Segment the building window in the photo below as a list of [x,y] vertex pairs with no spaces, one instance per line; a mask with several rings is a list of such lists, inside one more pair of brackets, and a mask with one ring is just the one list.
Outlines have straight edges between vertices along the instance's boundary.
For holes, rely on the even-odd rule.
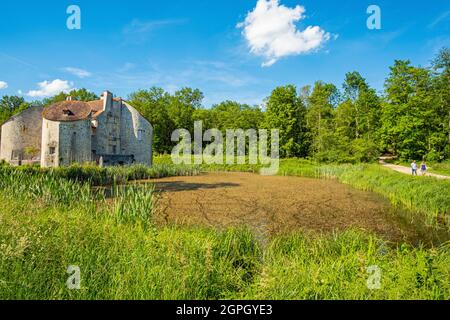
[[145,131],[140,129],[139,131],[138,129],[138,141],[143,141],[143,136]]
[[49,147],[49,155],[54,155],[56,152],[56,148],[54,147]]

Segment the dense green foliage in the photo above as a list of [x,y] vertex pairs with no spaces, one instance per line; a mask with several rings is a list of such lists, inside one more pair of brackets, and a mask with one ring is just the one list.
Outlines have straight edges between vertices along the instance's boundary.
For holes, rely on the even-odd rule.
[[201,108],[201,93],[190,89],[183,89],[171,95],[158,88],[138,91],[130,96],[131,102],[155,124],[156,140],[156,153],[169,153],[174,144],[169,139],[174,128],[185,128],[192,132],[194,121],[203,120],[203,129],[216,128],[223,131],[227,129],[280,129],[280,153],[282,157],[311,157],[322,162],[345,163],[370,162],[386,152],[408,161],[414,159],[419,160],[440,161],[450,158],[450,69],[449,49],[444,48],[429,68],[411,66],[410,61],[395,61],[385,82],[385,92],[379,95],[358,72],[347,72],[341,91],[333,84],[318,81],[311,87],[304,87],[299,90],[293,85],[282,86],[274,89],[262,108],[249,106],[230,101],[223,102],[208,109]]
[[264,125],[267,130],[275,128],[280,130],[280,154],[282,157],[303,156],[307,156],[309,147],[306,122],[306,108],[302,100],[297,94],[295,86],[277,87],[268,99]]
[[12,96],[3,96],[0,101],[0,125],[7,121],[8,119],[24,110],[25,110],[31,106],[31,104],[27,103],[22,97]]
[[87,90],[83,88],[81,89],[76,89],[72,90],[68,93],[62,92],[50,98],[44,99],[41,103],[46,106],[59,102],[64,101],[70,96],[73,100],[84,101],[89,101],[98,100],[99,98],[96,94]]
[[[72,181],[50,172],[31,172],[30,168],[18,169],[2,166],[0,170],[0,288],[0,299],[243,299],[437,299],[448,300],[450,296],[449,271],[450,254],[448,245],[435,248],[412,247],[408,245],[389,245],[382,240],[359,231],[349,231],[335,235],[295,234],[275,236],[267,247],[259,244],[248,230],[224,230],[163,226],[154,225],[153,190],[152,186],[136,185],[119,190],[117,185],[111,199],[104,198],[88,183]],[[79,266],[81,274],[81,290],[68,290],[66,283],[68,266]],[[380,289],[370,289],[367,285],[370,281],[369,266],[377,266],[381,272]]]

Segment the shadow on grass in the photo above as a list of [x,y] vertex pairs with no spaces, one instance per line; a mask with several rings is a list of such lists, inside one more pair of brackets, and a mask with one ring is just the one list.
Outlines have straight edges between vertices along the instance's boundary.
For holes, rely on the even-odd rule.
[[233,183],[215,183],[211,184],[201,183],[189,183],[181,181],[173,181],[169,182],[159,182],[155,183],[155,190],[159,192],[174,192],[191,191],[204,189],[205,190],[218,189],[227,188],[231,188],[240,186],[239,184]]

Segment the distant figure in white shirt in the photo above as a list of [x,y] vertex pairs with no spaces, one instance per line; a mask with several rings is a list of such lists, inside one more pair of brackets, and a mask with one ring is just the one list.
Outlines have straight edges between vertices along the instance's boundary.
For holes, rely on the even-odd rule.
[[413,176],[417,176],[417,172],[418,166],[417,168],[417,163],[418,162],[414,161],[413,162],[411,165],[412,170],[412,174]]

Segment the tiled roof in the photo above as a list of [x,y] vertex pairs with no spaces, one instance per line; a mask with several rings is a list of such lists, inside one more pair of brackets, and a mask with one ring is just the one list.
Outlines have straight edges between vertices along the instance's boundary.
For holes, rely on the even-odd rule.
[[[46,120],[65,122],[82,120],[88,118],[90,114],[94,120],[96,118],[103,113],[104,101],[102,100],[97,100],[86,102],[71,100],[68,101],[65,101],[56,103],[44,109],[43,116]],[[122,100],[119,98],[112,99],[117,102]]]
[[43,117],[48,120],[55,121],[66,122],[82,120],[88,118],[91,112],[91,108],[89,104],[85,102],[79,101],[63,101],[54,104],[44,109],[43,113]]
[[94,101],[89,101],[88,104],[90,107],[93,113],[93,118],[95,118],[99,116],[103,111],[104,101],[102,100],[96,100]]

